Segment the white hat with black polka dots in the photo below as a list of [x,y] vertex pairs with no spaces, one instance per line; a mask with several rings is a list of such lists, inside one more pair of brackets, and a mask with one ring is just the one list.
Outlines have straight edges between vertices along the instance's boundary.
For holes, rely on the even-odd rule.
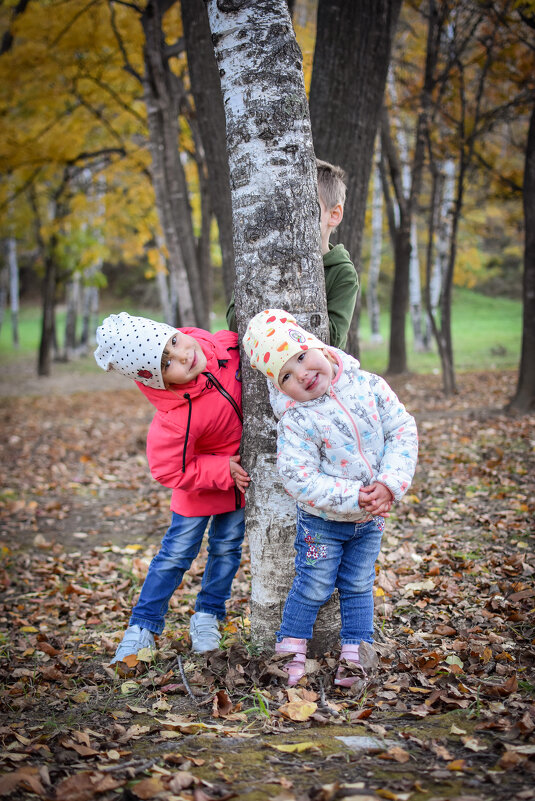
[[175,327],[145,318],[132,316],[125,312],[116,315],[111,315],[106,318],[96,332],[97,348],[94,355],[98,365],[107,371],[114,370],[147,386],[159,389],[166,389],[161,370],[161,357],[166,344],[177,331]]

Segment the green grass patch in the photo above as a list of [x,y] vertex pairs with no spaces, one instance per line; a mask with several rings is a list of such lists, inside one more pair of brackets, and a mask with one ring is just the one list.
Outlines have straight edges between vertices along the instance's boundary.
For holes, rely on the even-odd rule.
[[[455,365],[456,371],[516,369],[520,360],[522,324],[522,302],[504,298],[492,298],[464,289],[455,289],[453,294],[452,313],[452,329]],[[7,310],[0,334],[0,362],[6,364],[20,358],[36,358],[40,340],[41,312],[37,305],[22,307],[19,317],[19,348],[13,347],[9,309]],[[370,343],[370,329],[367,314],[363,309],[360,331],[361,359],[363,368],[378,373],[384,373],[388,364],[389,312],[384,310],[381,315],[381,332],[384,342],[378,345]],[[413,335],[410,318],[407,314],[406,334],[408,366],[411,371],[418,373],[440,373],[440,362],[435,343],[431,352],[421,353],[413,351]],[[99,323],[107,314],[125,311],[161,320],[161,312],[122,305],[112,308],[105,308],[99,316]],[[217,310],[212,316],[211,330],[216,331],[226,327],[224,310]],[[61,348],[64,338],[65,310],[60,306],[57,311],[57,323],[58,337]],[[98,371],[93,359],[86,359],[77,363],[82,370]]]
[[[7,364],[20,358],[35,358],[36,362],[40,341],[42,320],[40,307],[33,304],[22,306],[19,313],[18,326],[19,342],[18,346],[14,346],[10,310],[7,308],[0,334],[0,363]],[[155,310],[143,310],[125,305],[117,308],[103,310],[98,316],[98,324],[109,314],[126,311],[134,315],[140,315],[162,320],[162,313]],[[66,315],[65,308],[61,305],[56,308],[56,328],[59,347],[63,350]],[[94,330],[91,339],[91,349],[94,349]],[[80,334],[81,320],[78,320],[78,335]],[[100,369],[95,363],[96,372]],[[83,369],[83,362],[79,362],[82,369]]]
[[[522,325],[522,302],[510,299],[488,297],[469,290],[456,288],[453,293],[452,304],[452,333],[455,369],[459,371],[515,369],[519,366],[521,347]],[[361,361],[363,368],[372,372],[383,373],[388,365],[388,351],[390,316],[386,311],[381,314],[380,330],[383,337],[383,343],[378,345],[370,342],[371,333],[367,314],[364,310],[361,321],[360,333]],[[407,315],[406,331],[408,369],[416,373],[440,373],[440,363],[437,348],[433,341],[432,352],[420,353],[413,350],[413,332],[409,315]]]

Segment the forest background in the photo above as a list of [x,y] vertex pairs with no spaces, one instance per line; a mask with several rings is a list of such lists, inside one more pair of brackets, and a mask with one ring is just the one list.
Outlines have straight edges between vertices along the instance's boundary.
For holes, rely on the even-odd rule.
[[[88,351],[101,312],[142,309],[169,322],[224,327],[223,313],[233,289],[234,269],[228,166],[217,112],[205,69],[202,93],[195,73],[206,59],[196,3],[156,3],[95,2],[47,3],[8,2],[2,4],[2,108],[0,208],[3,255],[0,277],[0,320],[4,358],[25,331],[18,304],[40,303],[38,373],[48,375],[52,358],[67,360]],[[356,312],[352,350],[372,345],[372,369],[397,373],[411,366],[428,371],[442,365],[447,392],[455,390],[452,344],[447,354],[453,283],[461,292],[454,295],[470,320],[486,312],[481,297],[521,300],[524,245],[522,195],[529,119],[533,103],[533,39],[529,4],[433,3],[403,3],[393,43],[383,113],[369,188],[351,164],[342,163],[350,178],[346,218],[337,236],[351,251],[360,274],[362,315]],[[480,365],[513,366],[522,335],[514,325],[514,306],[503,308],[503,333],[491,300],[487,307],[494,336],[471,357]],[[306,87],[312,82],[317,3],[303,0],[292,4],[294,29],[302,52]],[[333,20],[322,17],[322,40],[336,39],[339,49],[348,46],[338,31],[324,30]],[[407,359],[405,340],[405,308],[410,309],[410,339],[415,356]],[[351,78],[340,74],[337,80],[348,94]],[[470,336],[460,323],[461,353]],[[4,326],[6,303],[10,303],[11,331]],[[433,35],[439,43],[433,56],[428,39]],[[426,64],[432,56],[437,64],[431,77]],[[422,129],[422,105],[426,102],[426,128]],[[473,307],[467,289],[478,293]],[[403,236],[411,242],[403,257]],[[365,207],[365,229],[358,219]]]

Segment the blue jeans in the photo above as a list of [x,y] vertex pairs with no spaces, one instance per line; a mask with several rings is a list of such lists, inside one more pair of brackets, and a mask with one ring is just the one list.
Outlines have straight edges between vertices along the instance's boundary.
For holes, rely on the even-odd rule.
[[373,643],[373,616],[374,610],[373,587],[375,576],[375,562],[379,553],[385,518],[377,517],[368,522],[360,523],[330,521],[305,513],[298,507],[295,564],[296,574],[284,607],[281,625],[277,635],[277,642],[286,637],[310,639],[319,609],[330,598],[336,586],[339,592],[341,617],[341,644],[358,644],[363,640]]
[[[136,624],[157,634],[163,632],[169,601],[181,582],[184,574],[198,554],[210,516],[185,517],[173,512],[171,524],[163,538],[160,549],[152,560],[137,603],[131,612],[130,625]],[[244,508],[235,511],[214,515],[208,533],[208,555],[200,590],[196,600],[195,611],[213,614],[223,620],[226,614],[225,603],[230,596],[232,582],[240,564],[242,543],[244,536]]]

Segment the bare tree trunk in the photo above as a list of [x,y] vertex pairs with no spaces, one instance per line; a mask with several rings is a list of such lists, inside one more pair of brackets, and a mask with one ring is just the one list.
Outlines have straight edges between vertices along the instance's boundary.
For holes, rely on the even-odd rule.
[[219,73],[214,55],[210,29],[204,0],[181,0],[181,7],[188,62],[188,69],[192,93],[194,98],[196,118],[202,140],[208,173],[208,190],[211,202],[218,224],[222,261],[223,283],[226,300],[230,301],[233,292],[235,278],[229,167],[226,146],[225,123],[225,112],[223,106]]
[[48,248],[44,259],[45,269],[42,291],[42,315],[41,334],[38,358],[38,367],[37,371],[39,376],[46,376],[50,375],[51,362],[51,357],[55,341],[55,305],[56,283],[56,266],[53,248]]
[[[409,280],[409,307],[413,330],[414,348],[417,352],[423,350],[421,286],[420,277],[420,267],[418,249],[418,237],[416,220],[414,214],[410,216],[410,241]],[[412,182],[409,151],[406,133],[400,119],[396,116],[395,123],[401,166],[401,182],[408,209]],[[397,94],[392,72],[390,70],[388,80],[389,94],[394,105],[397,105]]]
[[[341,165],[348,175],[348,190],[343,220],[334,238],[344,242],[359,273],[369,177],[372,169],[374,145],[383,98],[392,42],[401,5],[401,0],[318,0],[317,30],[310,95],[310,111],[315,152],[319,158]],[[358,323],[360,298],[355,311],[355,323],[350,330],[347,350],[358,355]]]
[[[318,220],[316,169],[300,56],[285,0],[252,0],[246,3],[208,0],[207,7],[221,80],[225,110],[234,224],[234,245],[236,264],[236,316],[240,338],[250,317],[267,306],[283,308],[295,313],[301,324],[325,339],[328,326]],[[293,577],[293,542],[295,535],[295,503],[284,493],[276,472],[274,420],[267,401],[266,381],[253,372],[246,357],[242,363],[244,378],[244,430],[242,445],[244,463],[253,480],[247,495],[246,522],[251,552],[252,591],[251,618],[253,640],[260,643],[272,642],[280,621],[283,603]],[[315,629],[316,647],[323,652],[339,637],[331,614],[325,625],[319,619]]]
[[75,272],[72,276],[71,280],[67,282],[66,289],[66,312],[65,329],[64,357],[67,362],[75,355],[77,347],[76,332],[76,328],[78,313],[80,305],[80,276],[79,272]]
[[[448,344],[438,323],[436,317],[436,311],[441,299],[433,294],[436,289],[432,281],[432,267],[435,232],[438,228],[439,232],[437,247],[437,254],[440,246],[444,249],[444,242],[441,238],[440,230],[444,222],[442,218],[444,206],[444,198],[440,197],[444,190],[444,177],[432,162],[432,179],[431,200],[429,214],[428,236],[426,260],[426,309],[430,328],[436,341],[443,370],[443,383],[446,372],[445,368],[449,365]],[[447,270],[447,253],[445,249],[440,256],[440,281],[442,287],[442,278],[446,276]],[[449,238],[446,245],[449,251]],[[435,273],[438,265],[435,261]],[[453,371],[449,370],[448,375]]]
[[367,290],[367,306],[371,332],[371,343],[377,344],[382,342],[382,336],[380,332],[380,309],[378,295],[378,286],[382,254],[383,234],[383,197],[380,170],[381,148],[380,138],[376,145],[376,165],[373,178],[372,213],[372,228]]
[[[83,350],[86,350],[90,345],[92,333],[96,330],[99,305],[99,291],[97,286],[90,286],[83,287],[82,298],[82,310],[81,314],[82,318],[81,324],[80,345]],[[96,266],[95,270],[100,268],[100,266]]]
[[9,273],[9,288],[11,316],[12,344],[17,348],[19,344],[19,275],[16,240],[14,237],[9,237],[6,244],[7,248],[7,258]]
[[430,350],[431,344],[430,332],[432,328],[436,339],[437,328],[434,317],[439,304],[442,287],[447,268],[447,261],[451,238],[452,207],[455,183],[455,163],[451,160],[446,160],[443,165],[443,169],[437,177],[438,186],[436,199],[438,216],[434,229],[436,233],[436,253],[432,270],[428,264],[427,273],[428,296],[427,303],[427,322],[425,334],[426,347]]
[[391,181],[394,188],[397,202],[397,214],[394,213],[391,197],[388,193],[385,174],[384,188],[392,210],[389,215],[389,227],[393,245],[395,268],[391,299],[391,310],[388,373],[400,374],[407,371],[407,360],[405,322],[409,293],[410,254],[411,250],[410,233],[411,231],[409,201],[405,196],[402,184],[402,166],[390,132],[390,125],[386,109],[384,107],[381,130],[381,145],[385,160],[388,165]]
[[523,200],[525,228],[524,270],[523,285],[523,319],[522,346],[518,382],[516,392],[508,406],[508,410],[521,413],[526,413],[535,409],[535,106],[531,115],[526,151],[523,188]]
[[[483,49],[482,56],[478,59],[479,71],[476,77],[471,76],[469,82],[465,74],[467,65],[463,61],[466,43],[459,45],[449,37],[448,48],[453,63],[457,70],[457,76],[460,112],[457,124],[457,134],[459,145],[459,161],[455,197],[452,208],[451,237],[448,261],[439,304],[441,314],[440,337],[438,343],[442,366],[444,392],[447,396],[457,392],[454,365],[451,325],[451,296],[456,256],[458,230],[463,202],[465,183],[473,159],[477,137],[481,136],[480,123],[485,115],[483,104],[484,91],[497,57],[495,42],[501,30],[503,21],[500,15],[488,15],[488,10],[475,4],[463,26],[471,29],[471,35],[478,38]],[[442,12],[448,14],[448,5],[443,3]]]
[[1,331],[4,321],[8,297],[9,274],[9,270],[7,262],[7,240],[5,240],[3,250],[6,258],[2,262],[0,268],[0,331]]
[[453,204],[451,228],[451,235],[447,266],[444,278],[439,302],[440,316],[440,330],[439,353],[441,357],[443,380],[443,389],[446,396],[458,393],[455,376],[451,322],[451,300],[457,245],[457,233],[459,225],[464,193],[464,187],[466,168],[466,160],[462,154],[457,181],[456,196]]
[[161,264],[156,272],[156,281],[160,303],[162,309],[165,323],[171,324],[176,317],[176,308],[173,304],[175,300],[172,288],[171,274],[168,270],[166,271],[167,264],[163,255],[164,251],[164,244],[160,235],[156,234],[156,242],[158,250],[161,255]]
[[[52,351],[56,349],[55,310],[57,275],[57,269],[55,253],[56,241],[56,234],[52,235],[49,242],[45,243],[41,232],[42,228],[38,205],[34,187],[30,187],[29,196],[34,215],[34,222],[35,236],[40,256],[44,265],[44,273],[41,292],[42,312],[40,344],[38,353],[37,372],[38,376],[46,376],[50,375]],[[57,191],[50,203],[50,220],[56,220],[61,216],[60,205],[57,199],[69,181],[69,172],[66,168],[61,186]]]
[[203,296],[207,311],[207,328],[210,324],[209,317],[213,299],[213,272],[211,256],[211,233],[212,213],[210,185],[210,179],[207,172],[205,159],[196,158],[199,180],[201,211],[201,228],[197,243],[197,260],[200,278],[203,289]]
[[394,247],[395,261],[395,272],[391,306],[391,322],[388,373],[393,374],[404,373],[407,369],[405,318],[409,300],[409,289],[412,225],[420,190],[425,157],[425,147],[428,131],[428,121],[431,103],[431,93],[436,81],[435,73],[439,51],[440,33],[443,20],[438,14],[434,0],[429,0],[429,6],[425,70],[423,84],[420,94],[420,109],[417,120],[415,134],[415,145],[410,178],[410,187],[405,191],[403,184],[402,166],[390,132],[390,127],[386,110],[383,116],[382,135],[383,146],[388,162],[399,214],[399,221],[397,226],[391,222],[390,227]]
[[148,120],[152,158],[152,175],[158,211],[168,250],[170,267],[177,275],[177,282],[181,288],[178,296],[182,324],[197,325],[204,328],[208,328],[208,315],[204,302],[198,268],[186,179],[178,150],[178,115],[182,91],[168,64],[162,27],[162,16],[175,0],[149,0],[141,18],[145,39],[144,53],[145,69],[143,84]]

